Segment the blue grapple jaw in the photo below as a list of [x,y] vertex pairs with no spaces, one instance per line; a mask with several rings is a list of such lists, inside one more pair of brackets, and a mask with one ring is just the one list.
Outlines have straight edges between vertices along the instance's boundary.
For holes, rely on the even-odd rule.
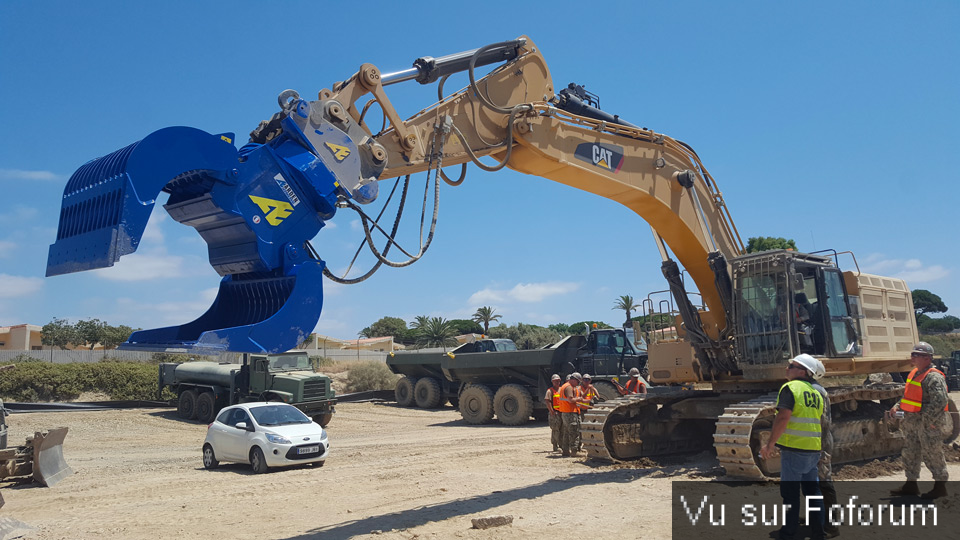
[[337,199],[363,195],[342,187],[340,178],[355,186],[361,175],[361,159],[350,136],[310,112],[311,103],[299,100],[281,121],[282,132],[264,144],[247,144],[239,152],[233,144],[233,134],[212,134],[190,127],[170,127],[155,131],[140,141],[83,165],[73,174],[65,187],[56,242],[50,246],[46,276],[51,276],[113,266],[122,256],[136,252],[160,191],[170,194],[164,207],[175,221],[194,227],[208,245],[209,262],[222,277],[216,300],[203,316],[183,325],[134,332],[120,348],[159,351],[182,350],[199,353],[240,352],[273,353],[286,351],[303,342],[316,325],[322,310],[322,274],[325,262],[310,257],[304,245],[335,215]]

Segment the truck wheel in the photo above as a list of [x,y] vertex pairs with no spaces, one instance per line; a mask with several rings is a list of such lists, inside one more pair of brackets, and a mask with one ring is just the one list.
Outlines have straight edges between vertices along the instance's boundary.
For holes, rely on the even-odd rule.
[[417,381],[415,378],[409,376],[405,376],[400,379],[397,382],[395,390],[395,398],[399,406],[408,407],[414,403],[415,395],[414,389]]
[[263,452],[259,447],[255,446],[251,449],[250,456],[250,462],[253,472],[257,474],[261,474],[267,472],[268,468]]
[[461,415],[465,422],[475,425],[486,424],[492,419],[494,414],[493,405],[493,393],[488,387],[478,384],[468,384],[459,397],[460,402],[459,407]]
[[213,392],[204,392],[197,398],[196,405],[196,417],[199,422],[206,424],[212,423],[216,415],[215,398]]
[[601,399],[605,401],[617,398],[619,394],[615,387],[612,383],[604,381],[597,381],[594,385]]
[[197,392],[191,389],[181,392],[178,402],[178,416],[183,419],[190,420],[194,419],[196,415]]
[[204,468],[209,469],[213,469],[218,468],[219,462],[216,458],[214,451],[211,445],[208,443],[203,446],[202,453],[202,460]]
[[494,398],[494,408],[497,418],[501,424],[513,426],[514,425],[521,425],[528,422],[533,411],[533,399],[529,392],[521,386],[516,384],[508,384],[501,387],[497,392]]
[[332,413],[325,413],[316,415],[311,419],[315,422],[322,427],[326,427],[332,419],[333,415]]
[[415,386],[414,395],[417,406],[421,408],[430,409],[438,407],[442,399],[442,395],[439,383],[437,380],[431,377],[425,377],[418,380]]

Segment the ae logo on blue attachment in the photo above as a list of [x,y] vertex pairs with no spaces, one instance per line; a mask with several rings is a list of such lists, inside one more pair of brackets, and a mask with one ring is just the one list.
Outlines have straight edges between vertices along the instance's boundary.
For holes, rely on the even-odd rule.
[[575,157],[601,168],[614,172],[619,171],[622,166],[624,158],[624,149],[620,146],[602,143],[580,143],[575,150]]

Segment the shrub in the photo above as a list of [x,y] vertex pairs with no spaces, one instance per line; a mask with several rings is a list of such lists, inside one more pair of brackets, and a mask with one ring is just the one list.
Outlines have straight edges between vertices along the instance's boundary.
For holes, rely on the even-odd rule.
[[356,392],[372,390],[393,390],[396,384],[397,379],[397,375],[391,372],[385,363],[374,361],[368,361],[366,362],[356,362],[351,365],[347,379],[347,390],[350,392]]
[[313,367],[314,371],[322,371],[324,368],[332,366],[334,364],[334,360],[332,358],[323,356],[310,356],[310,362]]
[[[122,362],[112,361],[92,363],[53,364],[29,361],[16,362],[17,368],[0,374],[0,398],[11,401],[29,402],[74,400],[84,392],[98,392],[108,395],[111,400],[156,400],[157,386],[157,365],[138,362]],[[165,400],[174,396],[167,390]]]

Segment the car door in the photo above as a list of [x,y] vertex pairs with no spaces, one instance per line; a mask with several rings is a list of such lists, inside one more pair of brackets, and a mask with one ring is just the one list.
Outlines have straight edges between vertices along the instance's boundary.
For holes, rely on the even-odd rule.
[[249,432],[237,426],[241,423],[245,422],[247,426],[253,426],[252,421],[244,409],[239,408],[233,410],[232,415],[229,419],[227,426],[223,433],[223,447],[224,457],[237,461],[244,461],[247,459],[246,452],[248,445]]

